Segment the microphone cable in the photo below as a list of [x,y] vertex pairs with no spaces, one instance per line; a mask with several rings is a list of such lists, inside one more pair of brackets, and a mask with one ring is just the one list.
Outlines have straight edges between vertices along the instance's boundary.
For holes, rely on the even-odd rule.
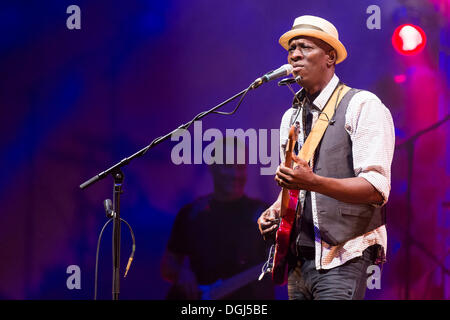
[[[191,120],[185,124],[181,125],[176,129],[182,129],[186,130],[198,119],[202,117],[209,112],[212,113],[223,115],[233,115],[238,109],[247,93],[252,89],[254,84],[252,83],[243,93],[237,105],[233,111],[229,112],[214,111],[210,112],[209,110],[201,112],[198,114]],[[155,138],[145,149],[144,154],[157,142],[164,137],[162,135],[161,137]]]
[[[97,244],[96,254],[95,273],[94,297],[94,300],[97,300],[98,274],[98,262],[100,245],[102,236],[104,231],[106,227],[113,219],[112,216],[104,225],[100,232]],[[130,256],[128,262],[124,276],[124,278],[125,278],[127,274],[130,267],[131,263],[134,258],[135,248],[136,248],[135,243],[135,238],[134,233],[131,227],[126,220],[120,218],[121,221],[125,223],[128,227],[131,235],[133,244],[132,245],[132,251]]]
[[251,84],[246,90],[244,93],[241,97],[237,105],[234,110],[230,112],[214,111],[212,113],[223,115],[232,115],[237,111],[241,104],[244,98],[250,89],[252,89],[253,84]]

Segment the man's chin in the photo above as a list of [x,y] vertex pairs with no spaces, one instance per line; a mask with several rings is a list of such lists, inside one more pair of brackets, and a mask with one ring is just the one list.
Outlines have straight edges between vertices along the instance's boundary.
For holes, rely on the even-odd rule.
[[297,82],[300,86],[304,87],[308,87],[308,80],[303,78],[304,77],[300,76],[302,78]]

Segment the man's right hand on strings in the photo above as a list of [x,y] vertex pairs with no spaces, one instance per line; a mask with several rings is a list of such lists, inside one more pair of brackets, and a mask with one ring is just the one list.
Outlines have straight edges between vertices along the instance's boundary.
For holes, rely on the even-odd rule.
[[274,204],[261,214],[257,222],[259,226],[259,229],[264,238],[267,239],[273,237],[279,225],[280,205],[280,201],[277,200]]

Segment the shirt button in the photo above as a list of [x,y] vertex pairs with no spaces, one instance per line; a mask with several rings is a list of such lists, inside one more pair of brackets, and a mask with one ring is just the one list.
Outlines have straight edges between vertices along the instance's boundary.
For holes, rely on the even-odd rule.
[[352,127],[350,125],[346,124],[345,127],[346,130],[350,132],[352,132]]

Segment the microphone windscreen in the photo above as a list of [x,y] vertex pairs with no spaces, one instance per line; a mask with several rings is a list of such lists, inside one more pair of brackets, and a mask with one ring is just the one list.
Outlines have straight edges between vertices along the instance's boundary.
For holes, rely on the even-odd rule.
[[292,73],[293,69],[293,66],[290,64],[286,64],[282,66],[286,69],[286,73],[287,75]]

